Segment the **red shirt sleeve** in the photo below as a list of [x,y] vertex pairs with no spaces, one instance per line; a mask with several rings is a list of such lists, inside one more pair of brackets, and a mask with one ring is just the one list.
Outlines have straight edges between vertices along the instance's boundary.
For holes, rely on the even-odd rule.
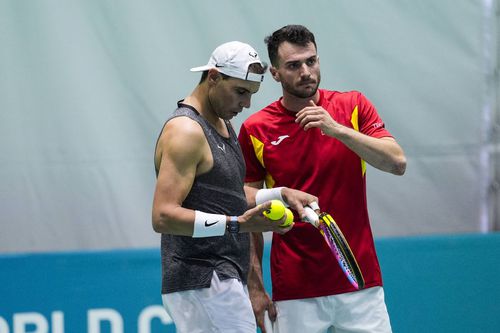
[[369,136],[378,138],[385,137],[392,137],[391,133],[385,129],[385,125],[374,106],[363,94],[359,93],[357,102],[358,108],[359,123],[359,127],[360,132]]
[[247,130],[244,123],[242,125],[238,137],[239,142],[241,147],[245,162],[246,166],[246,171],[245,182],[252,182],[264,180],[265,176],[265,170],[256,155],[251,137]]

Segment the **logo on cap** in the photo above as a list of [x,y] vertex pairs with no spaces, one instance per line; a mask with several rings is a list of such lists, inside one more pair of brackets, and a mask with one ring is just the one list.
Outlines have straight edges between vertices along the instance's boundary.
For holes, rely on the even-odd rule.
[[258,56],[259,55],[255,52],[249,52],[249,55],[253,58],[257,58]]

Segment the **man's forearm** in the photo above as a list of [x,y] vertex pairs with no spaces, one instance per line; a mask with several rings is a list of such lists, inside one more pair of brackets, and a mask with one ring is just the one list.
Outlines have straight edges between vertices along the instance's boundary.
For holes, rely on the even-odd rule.
[[406,166],[406,159],[403,151],[397,142],[391,138],[374,138],[345,127],[341,133],[334,136],[341,141],[362,159],[372,166],[383,171],[392,173],[398,175],[404,174]]
[[248,280],[248,287],[250,292],[255,291],[265,291],[263,279],[262,268],[262,261],[264,244],[263,235],[262,233],[251,233],[250,240],[250,266]]

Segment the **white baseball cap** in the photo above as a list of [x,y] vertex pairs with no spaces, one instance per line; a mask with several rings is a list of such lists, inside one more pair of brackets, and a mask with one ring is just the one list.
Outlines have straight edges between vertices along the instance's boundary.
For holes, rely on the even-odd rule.
[[191,68],[190,71],[195,72],[205,71],[214,68],[226,75],[236,78],[258,82],[262,82],[265,74],[259,74],[248,72],[249,65],[256,63],[263,65],[255,49],[249,45],[238,41],[231,41],[223,44],[217,47],[213,52],[209,60],[207,65]]

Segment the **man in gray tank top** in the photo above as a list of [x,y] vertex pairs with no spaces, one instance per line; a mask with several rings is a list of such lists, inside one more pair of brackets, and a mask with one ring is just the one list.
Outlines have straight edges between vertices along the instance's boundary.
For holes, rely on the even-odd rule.
[[155,154],[155,165],[157,180],[153,204],[153,229],[161,235],[162,291],[164,306],[174,321],[178,332],[256,332],[256,325],[246,285],[250,259],[250,233],[270,231],[284,233],[294,226],[280,227],[286,216],[279,221],[273,221],[263,216],[263,212],[270,207],[270,199],[280,199],[291,206],[301,217],[305,215],[303,206],[318,200],[313,195],[287,188],[257,190],[244,186],[245,165],[235,132],[229,120],[246,108],[250,108],[251,96],[258,91],[267,67],[260,59],[257,53],[250,45],[236,41],[220,45],[213,53],[207,65],[191,69],[203,72],[200,82],[191,94],[178,103],[178,107],[165,124],[158,139]]

